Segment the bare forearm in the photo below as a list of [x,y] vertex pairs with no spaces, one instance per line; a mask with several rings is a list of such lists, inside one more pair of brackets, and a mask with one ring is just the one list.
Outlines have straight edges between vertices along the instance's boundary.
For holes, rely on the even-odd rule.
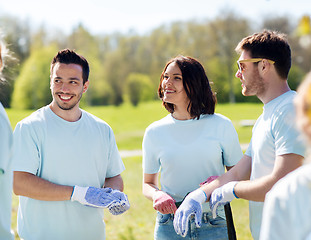
[[276,180],[271,179],[270,175],[260,179],[249,181],[241,181],[236,184],[234,190],[236,195],[240,198],[252,201],[262,202],[265,200],[265,196],[267,192],[271,190],[272,186],[276,183]]
[[145,197],[152,201],[153,201],[153,197],[156,192],[157,191],[159,190],[158,185],[158,173],[154,174],[148,174],[144,173],[143,182],[143,193]]
[[148,183],[144,183],[143,186],[143,193],[145,197],[152,201],[153,201],[153,196],[155,193],[155,192],[159,190],[157,186],[153,184]]
[[246,199],[247,200],[263,202],[265,199],[266,193],[271,190],[274,184],[290,172],[301,166],[303,158],[302,156],[294,154],[284,154],[286,155],[277,156],[275,161],[275,165],[273,170],[270,174],[254,180],[250,181],[241,181],[235,186],[234,190],[236,195],[240,198]]
[[233,181],[238,181],[247,180],[250,178],[251,166],[251,158],[245,155],[244,155],[237,165],[236,165],[224,174],[219,177],[215,180],[208,184],[203,185],[201,188],[206,194],[209,200],[210,196],[215,189],[222,186],[227,183]]
[[123,191],[124,189],[123,179],[122,179],[121,175],[117,175],[117,176],[111,178],[107,178],[105,179],[105,183],[104,187],[109,187],[113,189],[116,189],[120,191]]
[[59,201],[70,200],[71,195],[73,190],[73,186],[67,186],[55,184],[46,180],[36,176],[30,173],[24,172],[14,172],[14,177],[13,186],[14,194],[24,196],[31,198],[44,201]]

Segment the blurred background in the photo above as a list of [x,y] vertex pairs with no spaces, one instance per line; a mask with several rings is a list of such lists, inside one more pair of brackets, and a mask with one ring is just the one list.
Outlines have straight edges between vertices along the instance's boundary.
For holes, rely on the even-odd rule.
[[72,0],[39,1],[33,0],[1,0],[0,5],[0,31],[14,57],[7,62],[9,66],[4,74],[9,81],[0,87],[0,100],[4,106],[21,109],[36,109],[51,102],[51,96],[49,86],[49,68],[52,58],[60,49],[67,48],[74,49],[88,59],[91,68],[90,79],[90,87],[83,100],[83,104],[88,106],[105,105],[113,105],[118,106],[125,102],[130,102],[135,106],[142,102],[157,99],[157,89],[161,73],[167,60],[180,54],[195,57],[203,64],[216,92],[219,103],[252,102],[259,101],[254,97],[245,98],[241,94],[240,81],[234,76],[237,70],[236,63],[238,56],[234,50],[238,42],[245,36],[264,29],[276,30],[287,34],[292,50],[292,66],[289,78],[289,85],[295,90],[307,72],[311,70],[311,2],[307,0],[259,0],[255,1],[243,0],[220,0],[216,1],[202,0],[162,0],[152,1],[134,0],[122,1],[90,0],[86,1]]

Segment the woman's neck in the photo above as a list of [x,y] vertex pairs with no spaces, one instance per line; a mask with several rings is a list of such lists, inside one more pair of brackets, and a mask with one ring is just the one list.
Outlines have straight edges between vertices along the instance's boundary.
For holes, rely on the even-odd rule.
[[173,117],[178,120],[186,120],[193,119],[193,118],[188,111],[179,111],[175,110],[172,114]]

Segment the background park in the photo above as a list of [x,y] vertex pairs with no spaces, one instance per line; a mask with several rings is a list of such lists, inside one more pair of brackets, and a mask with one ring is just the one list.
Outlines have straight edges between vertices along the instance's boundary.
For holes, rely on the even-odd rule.
[[[51,96],[49,86],[49,66],[52,58],[58,50],[69,47],[88,58],[91,69],[89,90],[83,97],[82,108],[105,120],[114,130],[118,147],[122,155],[127,170],[122,174],[125,184],[125,191],[131,203],[131,209],[122,216],[113,216],[107,211],[105,216],[107,239],[152,239],[156,212],[152,209],[152,203],[142,195],[142,172],[140,151],[143,135],[147,126],[167,114],[156,95],[160,75],[165,64],[169,59],[179,54],[195,57],[202,63],[217,95],[218,103],[215,110],[231,119],[239,135],[239,139],[244,149],[251,137],[252,124],[245,124],[245,120],[256,120],[261,113],[263,105],[254,97],[242,97],[241,92],[240,81],[235,77],[237,56],[233,49],[243,37],[266,28],[286,33],[292,48],[292,66],[288,80],[292,89],[296,89],[307,72],[311,70],[311,28],[310,24],[311,8],[310,3],[298,0],[296,4],[305,4],[305,8],[310,10],[297,15],[283,14],[258,14],[255,22],[248,16],[242,16],[237,8],[223,7],[214,17],[186,18],[172,19],[143,31],[127,30],[117,30],[104,32],[96,31],[82,21],[78,21],[67,31],[60,25],[56,28],[44,23],[35,25],[30,18],[21,18],[14,14],[4,12],[0,6],[0,28],[13,56],[8,59],[4,75],[8,81],[0,86],[0,101],[5,106],[13,128],[16,123],[37,109],[51,102]],[[232,205],[238,239],[251,239],[248,225],[248,202],[241,200],[233,200]],[[13,205],[12,228],[16,233],[16,215],[19,199],[13,195]],[[270,2],[279,2],[281,10],[283,1],[258,1],[269,6]],[[98,22],[98,24],[111,24],[115,19],[110,22]],[[240,0],[238,4],[248,2]],[[148,21],[142,17],[141,22]],[[90,1],[92,5],[97,1]]]

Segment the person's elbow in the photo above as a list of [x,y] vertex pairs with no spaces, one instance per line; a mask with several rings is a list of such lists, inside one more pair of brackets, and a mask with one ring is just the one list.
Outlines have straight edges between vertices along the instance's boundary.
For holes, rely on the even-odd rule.
[[105,182],[104,187],[109,187],[113,189],[118,189],[118,190],[123,192],[124,188],[124,185],[123,180],[121,176],[122,175],[117,175],[117,176],[110,178],[106,178]]

